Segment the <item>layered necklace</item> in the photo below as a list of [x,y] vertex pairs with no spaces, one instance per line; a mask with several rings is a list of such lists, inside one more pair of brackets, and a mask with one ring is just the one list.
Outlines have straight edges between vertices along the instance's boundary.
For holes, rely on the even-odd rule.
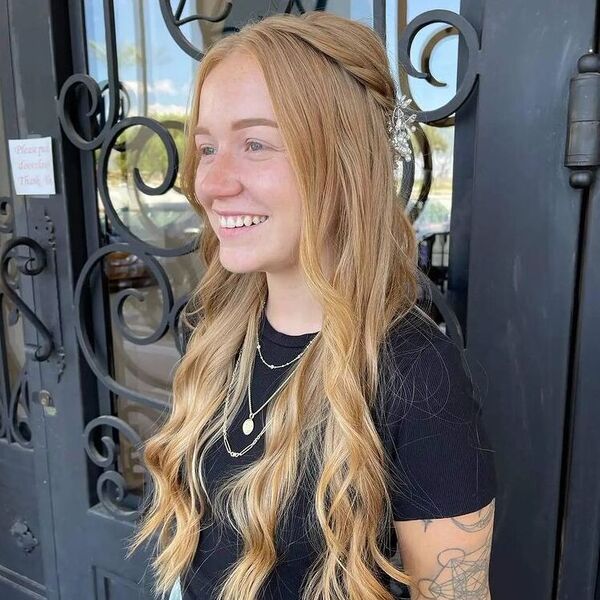
[[[241,355],[241,352],[237,359],[232,377],[225,400],[224,415],[222,429],[223,438],[225,447],[230,456],[235,457],[241,456],[248,452],[258,441],[263,436],[266,429],[270,422],[270,418],[252,442],[239,452],[233,451],[230,445],[227,434],[227,420],[229,409],[229,402],[234,382],[237,380]],[[244,421],[242,425],[242,431],[247,437],[254,431],[254,417],[264,409],[267,405],[279,392],[289,380],[295,371],[295,367],[290,373],[265,402],[258,409],[254,411],[252,407],[250,377],[247,388],[249,415]],[[301,358],[318,336],[320,332],[317,332],[317,334],[302,351],[299,355],[292,360],[280,365],[276,365],[266,362],[262,354],[258,334],[256,341],[256,346],[260,359],[264,365],[271,369],[277,369],[284,368],[297,361]],[[261,313],[264,308],[264,300],[261,306]]]

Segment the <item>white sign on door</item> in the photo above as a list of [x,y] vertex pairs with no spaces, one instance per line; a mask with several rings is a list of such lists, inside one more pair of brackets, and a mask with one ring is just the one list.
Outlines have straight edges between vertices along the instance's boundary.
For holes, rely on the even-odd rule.
[[51,137],[38,137],[40,138],[17,139],[9,139],[9,153],[15,191],[17,195],[46,195],[55,194],[55,187]]

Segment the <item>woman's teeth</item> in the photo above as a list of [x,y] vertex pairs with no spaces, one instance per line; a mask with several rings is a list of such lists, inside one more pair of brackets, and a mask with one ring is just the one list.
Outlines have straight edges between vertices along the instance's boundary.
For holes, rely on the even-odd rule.
[[241,215],[239,216],[232,216],[228,217],[222,216],[220,218],[220,223],[221,227],[227,228],[246,227],[252,226],[266,221],[268,217],[262,216]]

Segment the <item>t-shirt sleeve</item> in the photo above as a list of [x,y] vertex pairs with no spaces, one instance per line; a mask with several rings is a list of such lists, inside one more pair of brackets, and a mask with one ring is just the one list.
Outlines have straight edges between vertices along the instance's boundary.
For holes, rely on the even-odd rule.
[[475,395],[468,368],[458,345],[433,325],[413,327],[393,340],[393,366],[395,370],[392,385],[384,398],[384,440],[390,464],[392,510],[394,521],[443,518],[474,512],[489,504],[496,494],[496,477],[494,455],[481,419],[481,406]]

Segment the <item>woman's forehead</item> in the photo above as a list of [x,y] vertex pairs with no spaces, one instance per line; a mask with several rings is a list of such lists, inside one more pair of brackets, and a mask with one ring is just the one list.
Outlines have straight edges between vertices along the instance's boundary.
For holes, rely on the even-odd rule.
[[211,70],[206,77],[201,90],[203,95],[208,87],[211,93],[239,93],[240,87],[246,93],[254,91],[263,94],[266,90],[266,82],[259,63],[251,56],[239,53],[235,53],[222,60],[215,66]]
[[244,63],[236,63],[232,58],[228,57],[211,70],[204,82],[200,91],[200,97],[198,117],[198,124],[203,126],[203,122],[217,118],[221,121],[229,119],[236,120],[256,117],[275,120],[271,99],[261,69],[257,62],[246,59]]

